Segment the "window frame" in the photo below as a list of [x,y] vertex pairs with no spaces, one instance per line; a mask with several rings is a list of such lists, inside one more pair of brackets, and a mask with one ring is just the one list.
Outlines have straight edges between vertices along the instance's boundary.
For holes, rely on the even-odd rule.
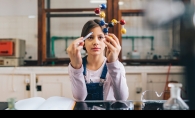
[[[38,66],[41,66],[50,64],[54,62],[58,62],[61,66],[61,64],[66,64],[70,62],[70,59],[68,58],[48,58],[47,55],[48,52],[47,47],[48,43],[47,42],[47,28],[46,30],[47,25],[46,22],[47,18],[47,14],[53,12],[51,13],[58,12],[75,12],[90,11],[94,11],[95,8],[80,8],[68,9],[64,9],[58,8],[60,9],[55,9],[45,8],[45,0],[38,0],[38,63],[37,61]],[[114,18],[119,19],[119,6],[118,4],[119,0],[107,0],[107,5],[106,14],[109,13],[113,13],[108,15],[107,14],[106,21],[110,21]],[[115,27],[109,30],[109,32],[111,32],[115,34],[118,38],[120,35],[120,34],[118,31],[118,25],[115,26]],[[121,58],[119,55],[119,59],[121,60]],[[121,40],[120,38],[120,42],[121,44]]]

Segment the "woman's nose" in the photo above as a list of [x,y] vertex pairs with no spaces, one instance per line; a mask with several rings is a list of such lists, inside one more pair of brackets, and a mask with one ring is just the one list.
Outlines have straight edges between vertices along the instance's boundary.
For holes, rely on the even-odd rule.
[[93,41],[93,45],[98,45],[99,43],[98,37],[95,37]]

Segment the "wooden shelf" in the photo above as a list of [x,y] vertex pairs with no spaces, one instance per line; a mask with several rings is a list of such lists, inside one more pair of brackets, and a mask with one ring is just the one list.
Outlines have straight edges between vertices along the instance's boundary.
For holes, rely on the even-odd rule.
[[122,60],[122,62],[127,64],[128,65],[170,65],[168,64],[176,65],[180,65],[180,61],[177,59],[156,59],[158,60],[150,59],[124,59],[126,60]]
[[[126,63],[127,66],[135,65],[142,66],[151,66],[155,65],[153,66],[164,65],[170,65],[168,64],[175,65],[181,65],[179,60],[173,59],[160,59],[156,60],[150,59],[126,59],[121,61],[122,63]],[[65,66],[69,64],[70,63],[70,59],[68,58],[49,58],[41,65],[44,66]],[[37,61],[25,61],[26,65],[25,63],[25,66],[38,66],[38,65]]]

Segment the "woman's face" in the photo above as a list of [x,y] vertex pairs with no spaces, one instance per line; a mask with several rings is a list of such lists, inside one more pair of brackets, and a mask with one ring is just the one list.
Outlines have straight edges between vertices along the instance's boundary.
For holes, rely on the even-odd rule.
[[89,54],[93,55],[97,55],[105,53],[104,52],[105,46],[106,46],[104,42],[102,41],[105,40],[105,36],[101,28],[102,27],[96,27],[92,29],[89,31],[94,33],[89,37],[89,38],[85,40],[85,47],[89,56]]

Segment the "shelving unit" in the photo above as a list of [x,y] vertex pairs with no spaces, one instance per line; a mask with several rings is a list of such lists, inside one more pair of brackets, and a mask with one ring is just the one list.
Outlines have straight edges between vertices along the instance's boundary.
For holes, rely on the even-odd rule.
[[[57,58],[50,58],[46,55],[49,54],[50,48],[50,42],[48,37],[50,37],[50,33],[49,29],[46,28],[51,26],[49,25],[50,19],[49,19],[52,15],[52,17],[64,17],[68,15],[71,17],[74,17],[70,14],[49,14],[52,13],[56,13],[60,12],[63,13],[67,12],[71,13],[78,12],[82,13],[84,11],[94,11],[95,7],[94,9],[90,8],[66,9],[50,9],[50,4],[47,4],[47,10],[45,7],[46,0],[38,0],[38,66],[44,66],[51,62],[57,61],[63,59]],[[106,14],[110,13],[112,13],[108,15],[107,14],[106,21],[110,21],[114,18],[118,19],[119,17],[119,8],[118,4],[119,0],[107,0],[107,5]],[[118,29],[119,26],[117,24],[115,27],[110,29],[109,32],[111,32],[115,34],[118,38],[120,35],[120,33]],[[88,14],[84,16],[82,17],[89,17],[92,15]],[[50,0],[47,0],[47,3],[50,3]],[[76,14],[78,15],[74,15],[75,17],[80,15]],[[95,16],[95,13],[94,15],[91,16]],[[49,49],[46,48],[49,47]],[[120,55],[119,58],[121,58]],[[48,16],[49,18],[47,18]],[[68,60],[67,58],[66,60]]]
[[[50,4],[49,6],[48,4],[46,9],[45,6],[46,0],[38,0],[38,60],[37,65],[39,66],[43,66],[52,65],[52,62],[55,62],[55,65],[65,65],[69,63],[70,59],[68,58],[55,58],[54,45],[54,40],[63,39],[67,42],[68,38],[77,38],[79,37],[52,37],[52,41],[51,38],[50,33],[50,29],[46,29],[50,26],[49,22],[51,17],[80,17],[79,12],[88,11],[94,11],[94,9],[92,8],[85,8],[65,9],[67,8],[61,9],[50,9]],[[107,0],[107,5],[106,14],[110,13],[106,17],[105,21],[110,21],[114,18],[116,19],[120,19],[124,16],[130,16],[128,17],[135,16],[143,16],[145,12],[141,9],[133,9],[120,10],[118,4],[119,0]],[[167,64],[171,63],[174,65],[180,65],[179,60],[171,60],[161,59],[157,60],[149,59],[141,59],[137,60],[133,59],[122,59],[122,49],[119,55],[119,60],[128,64],[126,65],[131,65],[132,62],[140,63],[142,65],[149,65],[147,64],[156,65],[164,65],[162,64],[169,65]],[[141,37],[126,36],[122,36],[120,32],[121,27],[120,25],[116,25],[116,26],[110,29],[109,32],[111,32],[115,34],[119,39],[119,41],[122,47],[122,39],[128,39],[132,40],[132,50],[134,50],[134,43],[135,38],[147,38],[151,40],[151,50],[154,50],[154,44],[153,42],[155,38],[154,36],[146,37],[145,36]],[[94,16],[94,14],[83,14],[85,15],[81,17],[89,17]],[[71,14],[71,13],[75,13],[73,12],[78,12],[78,14],[76,14],[76,16]],[[51,56],[46,56],[50,54],[51,50],[52,50],[52,52]],[[49,1],[51,0],[47,0],[47,4]],[[58,14],[60,13],[66,13],[64,14]],[[51,40],[52,44],[49,44]],[[67,47],[67,43],[66,42],[66,46],[65,49]],[[68,12],[70,14],[65,14]],[[37,63],[35,62],[30,62],[33,63]],[[28,61],[25,62],[29,63]],[[49,46],[51,45],[52,47]]]

